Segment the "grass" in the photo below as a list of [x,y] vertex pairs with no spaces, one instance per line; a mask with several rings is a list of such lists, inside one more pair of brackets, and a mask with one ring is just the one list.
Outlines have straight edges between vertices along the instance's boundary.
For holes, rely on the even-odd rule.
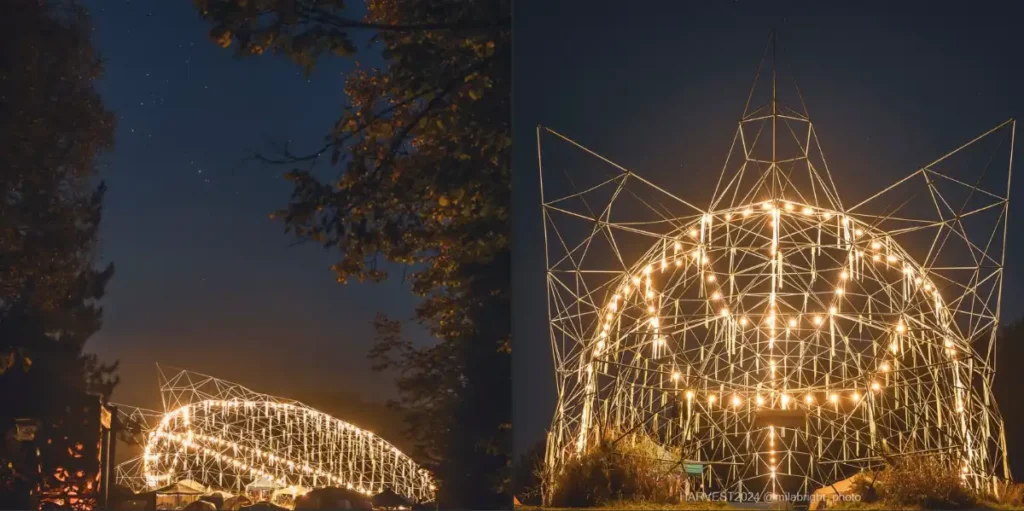
[[663,504],[638,501],[623,501],[613,501],[601,506],[581,508],[561,507],[523,506],[516,506],[515,510],[558,511],[578,511],[582,509],[591,510],[621,510],[625,511],[638,510],[697,510],[716,509],[726,510],[739,508],[731,507],[727,503],[717,502],[695,502],[675,504]]
[[609,502],[607,505],[590,508],[549,508],[538,506],[516,506],[515,509],[545,511],[579,511],[584,509],[589,510],[601,511],[605,510],[609,511],[614,510],[632,511],[651,510],[664,510],[668,511],[698,509],[740,509],[731,507],[729,505],[717,502],[697,502],[682,504],[651,504],[643,502],[627,502],[620,501],[616,502]]
[[[834,510],[858,510],[865,511],[886,510],[915,511],[925,509],[919,506],[906,506],[898,507],[880,501],[871,503],[861,502],[852,502],[838,503],[828,508],[829,511]],[[1024,510],[1024,506],[1017,506],[997,503],[989,501],[979,501],[974,506],[961,511],[984,510],[1004,510],[1008,511],[1017,510]]]

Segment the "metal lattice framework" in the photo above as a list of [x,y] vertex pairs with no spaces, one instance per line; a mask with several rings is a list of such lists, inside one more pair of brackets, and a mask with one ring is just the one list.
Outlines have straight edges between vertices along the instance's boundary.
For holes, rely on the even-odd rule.
[[[703,463],[705,485],[732,491],[808,491],[909,453],[933,453],[950,463],[974,488],[993,488],[999,476],[1009,478],[1003,424],[992,394],[1006,237],[1014,122],[1009,120],[851,207],[842,203],[805,108],[790,108],[779,100],[773,42],[762,61],[715,191],[706,209],[694,205],[549,128],[537,128],[546,250],[549,318],[558,400],[548,439],[547,464],[557,471],[568,459],[593,447],[601,434],[643,435],[663,446],[667,461]],[[611,171],[584,187],[548,167],[549,140]],[[1000,144],[985,164],[969,164],[964,178],[947,168],[986,141]],[[550,183],[560,180],[571,190],[552,198]],[[758,107],[755,98],[770,87],[771,96]],[[648,247],[638,259],[627,254],[637,246]]]
[[295,401],[258,393],[237,384],[189,371],[180,371],[167,378],[161,370],[161,394],[164,412],[122,407],[122,422],[141,425],[143,431],[137,436],[144,448],[143,454],[118,466],[117,481],[137,491],[149,490],[182,480],[196,481],[212,490],[242,493],[247,485],[257,480],[285,487],[315,488],[333,486],[346,487],[368,495],[379,493],[386,487],[415,502],[433,501],[434,487],[430,474],[392,445],[372,433]]

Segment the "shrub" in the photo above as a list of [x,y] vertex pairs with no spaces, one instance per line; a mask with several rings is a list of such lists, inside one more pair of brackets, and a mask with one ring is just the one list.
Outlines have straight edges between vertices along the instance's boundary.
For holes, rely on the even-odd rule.
[[887,504],[900,507],[919,506],[926,509],[963,509],[973,506],[976,500],[971,490],[964,484],[959,472],[938,456],[919,455],[902,458],[897,460],[879,474],[875,486],[881,499]]
[[610,433],[605,435],[595,447],[567,462],[558,474],[554,475],[549,505],[556,507],[588,507],[604,505],[614,501],[642,501],[650,503],[679,503],[682,495],[682,480],[668,472],[672,464],[664,461],[671,454],[644,435],[632,435],[619,439],[620,435]]
[[999,492],[998,497],[993,500],[998,504],[1004,507],[1019,508],[1024,506],[1024,483],[1011,482],[1005,482]]
[[866,503],[872,503],[876,502],[880,499],[878,488],[877,474],[867,473],[862,472],[854,477],[851,482],[851,493],[859,497],[858,501]]

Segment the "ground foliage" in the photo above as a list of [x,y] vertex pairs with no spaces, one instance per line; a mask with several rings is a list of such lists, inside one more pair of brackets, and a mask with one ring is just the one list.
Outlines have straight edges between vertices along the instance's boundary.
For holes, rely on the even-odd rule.
[[[298,239],[322,244],[340,254],[333,268],[339,283],[352,279],[378,281],[389,278],[385,262],[404,266],[413,291],[423,298],[416,315],[438,341],[427,347],[414,346],[402,334],[399,320],[377,317],[378,341],[371,355],[378,369],[398,371],[399,405],[418,446],[417,456],[438,476],[440,501],[449,507],[502,508],[510,505],[510,460],[511,426],[509,282],[510,130],[510,2],[506,0],[368,0],[366,17],[358,20],[341,0],[195,0],[200,12],[211,24],[211,40],[244,56],[273,52],[293,60],[310,73],[319,57],[359,55],[352,36],[356,30],[372,30],[374,46],[366,52],[382,50],[385,66],[351,72],[346,79],[347,103],[322,146],[308,154],[297,154],[288,146],[261,159],[293,167],[286,177],[295,185],[289,206],[275,214]],[[306,164],[327,159],[340,170],[337,180],[323,181]]]
[[965,509],[974,506],[978,500],[972,491],[961,478],[961,473],[946,460],[939,456],[921,454],[892,459],[883,470],[857,475],[852,482],[851,491],[860,496],[860,501],[866,503],[877,503],[895,508],[952,509]]
[[681,472],[682,466],[671,461],[679,458],[677,453],[672,453],[643,434],[606,431],[594,447],[579,455],[573,457],[555,474],[547,474],[552,483],[545,497],[548,505],[554,507],[586,507],[605,506],[617,502],[639,502],[653,505],[684,504]]

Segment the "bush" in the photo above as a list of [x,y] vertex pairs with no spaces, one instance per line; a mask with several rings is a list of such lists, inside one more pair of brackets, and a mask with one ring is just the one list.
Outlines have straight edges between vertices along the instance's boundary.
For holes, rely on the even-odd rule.
[[962,509],[972,507],[977,502],[973,493],[964,483],[959,472],[939,457],[921,455],[901,458],[879,473],[875,486],[879,496],[886,504],[901,507],[917,506],[927,509]]
[[997,498],[993,499],[995,503],[1003,507],[1020,508],[1024,505],[1024,484],[1009,481],[1004,483],[1000,490]]
[[657,504],[662,503],[680,503],[682,495],[682,479],[669,473],[670,464],[662,460],[673,455],[644,435],[631,435],[616,441],[620,436],[611,433],[604,436],[597,446],[567,462],[559,473],[554,475],[549,505],[556,507],[588,507],[605,505],[611,502],[640,501]]
[[858,501],[866,503],[873,503],[878,501],[880,497],[878,487],[877,474],[862,473],[855,475],[851,482],[851,493],[859,497]]

